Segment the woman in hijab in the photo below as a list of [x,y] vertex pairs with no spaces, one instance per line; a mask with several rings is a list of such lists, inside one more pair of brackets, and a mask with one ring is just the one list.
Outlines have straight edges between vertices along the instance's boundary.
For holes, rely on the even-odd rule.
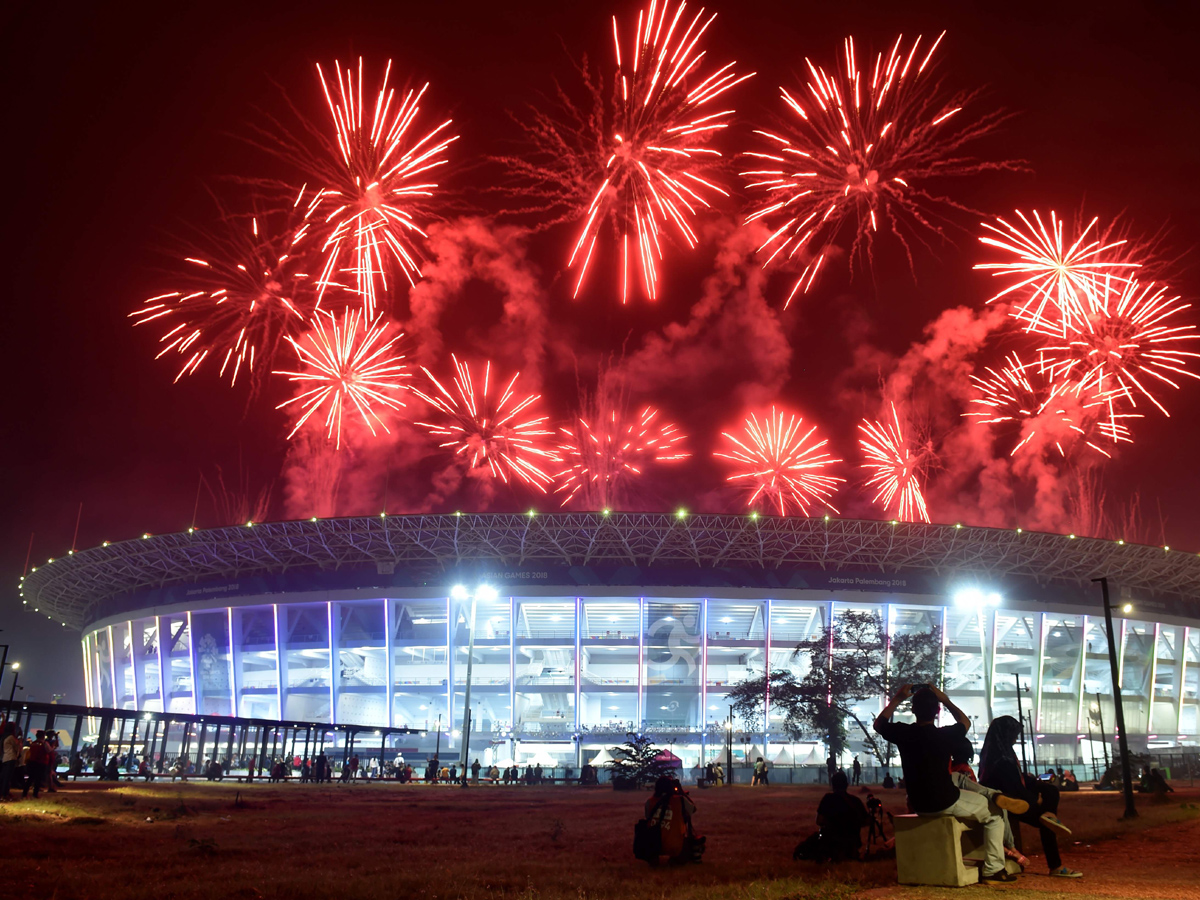
[[1037,827],[1052,876],[1076,878],[1083,874],[1063,865],[1057,842],[1057,833],[1070,834],[1070,830],[1057,818],[1059,792],[1055,785],[1024,777],[1013,746],[1021,734],[1022,725],[1012,716],[1002,716],[993,720],[988,730],[980,756],[979,780],[982,784],[1000,791],[1005,795],[1027,801],[1030,805],[1028,811],[1019,815],[1009,813],[1010,819]]

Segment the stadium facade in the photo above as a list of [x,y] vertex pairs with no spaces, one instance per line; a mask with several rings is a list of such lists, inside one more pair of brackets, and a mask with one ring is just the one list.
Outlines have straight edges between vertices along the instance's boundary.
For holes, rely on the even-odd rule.
[[[1155,751],[1197,746],[1200,729],[1200,557],[1171,549],[1013,530],[833,519],[673,514],[564,513],[362,517],[261,524],[151,536],[74,553],[31,572],[20,585],[26,606],[81,631],[88,705],[152,711],[418,728],[425,734],[395,737],[408,753],[456,752],[470,683],[472,757],[525,759],[535,755],[574,765],[635,729],[650,734],[690,765],[723,753],[731,730],[735,752],[822,754],[783,734],[779,712],[769,711],[764,724],[729,723],[728,687],[765,668],[803,667],[793,648],[850,609],[878,612],[892,635],[943,629],[945,689],[976,722],[978,737],[998,715],[1031,714],[1041,758],[1089,760],[1113,734],[1114,712],[1103,604],[1094,577],[1110,578],[1126,722],[1132,748]],[[880,709],[881,698],[862,704],[864,721]]]

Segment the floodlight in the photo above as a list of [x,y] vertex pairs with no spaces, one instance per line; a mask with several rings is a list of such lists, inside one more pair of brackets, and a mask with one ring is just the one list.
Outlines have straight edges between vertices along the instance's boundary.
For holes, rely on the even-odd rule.
[[466,589],[463,585],[459,584],[452,587],[451,593],[452,598],[460,601],[465,599],[468,597],[468,593]]

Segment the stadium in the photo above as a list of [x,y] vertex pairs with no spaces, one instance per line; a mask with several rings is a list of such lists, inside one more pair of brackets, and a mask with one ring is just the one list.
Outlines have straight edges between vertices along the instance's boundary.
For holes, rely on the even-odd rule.
[[[633,730],[649,734],[691,767],[728,751],[801,761],[823,759],[818,739],[794,742],[768,708],[765,728],[729,720],[728,687],[765,669],[799,665],[791,651],[846,610],[877,610],[892,636],[943,627],[945,689],[983,730],[995,715],[1032,715],[1039,757],[1088,763],[1112,737],[1114,711],[1100,576],[1110,583],[1130,749],[1153,752],[1196,747],[1200,733],[1200,556],[1167,548],[1017,530],[844,519],[690,514],[566,513],[416,515],[313,519],[152,535],[72,553],[33,570],[20,584],[26,607],[81,631],[88,706],[130,710],[417,729],[390,737],[395,749],[412,753],[457,752],[468,701],[472,757],[580,765]],[[883,699],[860,710],[873,716]]]

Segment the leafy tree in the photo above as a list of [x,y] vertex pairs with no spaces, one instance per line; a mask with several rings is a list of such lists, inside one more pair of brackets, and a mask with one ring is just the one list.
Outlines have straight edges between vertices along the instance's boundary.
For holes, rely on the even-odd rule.
[[652,785],[661,775],[675,775],[674,768],[670,759],[660,759],[661,748],[656,748],[649,737],[631,732],[627,734],[628,740],[618,748],[614,748],[614,757],[606,766],[612,773],[614,783],[621,786],[638,787]]
[[941,664],[941,630],[937,627],[925,633],[897,636],[889,640],[878,613],[850,611],[841,614],[834,625],[825,627],[818,636],[798,644],[791,658],[805,658],[809,664],[806,674],[800,679],[790,670],[780,669],[744,680],[730,689],[729,699],[738,715],[752,727],[761,721],[765,698],[769,697],[772,710],[784,712],[783,730],[793,739],[814,731],[823,735],[836,757],[845,745],[848,723],[855,725],[880,765],[887,765],[886,746],[872,730],[870,721],[862,721],[853,706],[868,699],[889,697],[893,687],[891,673],[895,673],[898,681],[913,683],[938,683]]

